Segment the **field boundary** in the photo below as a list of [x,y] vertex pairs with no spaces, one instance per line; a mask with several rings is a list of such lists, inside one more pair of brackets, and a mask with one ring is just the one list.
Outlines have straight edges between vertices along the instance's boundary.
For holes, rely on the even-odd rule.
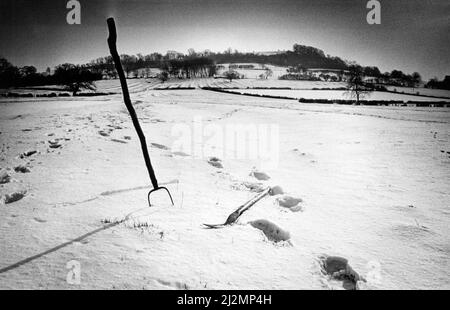
[[[280,99],[291,100],[299,100],[296,98],[288,97],[284,96],[280,96],[262,95],[258,94],[242,93],[234,91],[231,91],[227,89],[221,88],[204,87],[200,89],[217,92],[231,94],[245,96],[257,97],[262,98]],[[229,88],[232,89],[241,89],[239,88]]]
[[[244,93],[229,90],[221,88],[204,87],[200,89],[211,91],[230,94],[262,98],[278,99],[293,100],[297,100],[301,103],[326,104],[351,105],[356,105],[356,100],[350,100],[334,99],[336,100],[320,99],[295,98],[284,96],[276,96],[260,94]],[[360,100],[358,105],[375,106],[388,106],[411,107],[450,107],[450,102],[442,101],[431,102],[423,101],[412,101],[390,100],[375,100],[371,101],[365,100]]]
[[420,97],[424,97],[440,99],[450,99],[450,97],[440,96],[425,95],[414,93],[401,92],[388,90],[384,90],[384,92],[392,93],[394,94],[407,95]]

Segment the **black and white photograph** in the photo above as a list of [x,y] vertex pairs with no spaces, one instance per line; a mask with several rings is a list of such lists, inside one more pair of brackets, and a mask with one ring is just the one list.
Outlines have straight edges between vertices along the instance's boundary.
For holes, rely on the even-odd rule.
[[[450,1],[441,0],[0,0],[0,290],[175,290],[180,292],[173,305],[198,305],[275,304],[269,291],[350,290],[450,290]],[[217,299],[208,297],[208,292],[243,291]],[[204,291],[204,297],[191,297],[188,291]]]

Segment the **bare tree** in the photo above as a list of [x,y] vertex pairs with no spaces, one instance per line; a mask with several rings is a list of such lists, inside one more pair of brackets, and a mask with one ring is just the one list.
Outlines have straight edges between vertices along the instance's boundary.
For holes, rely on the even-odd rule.
[[74,96],[82,89],[95,90],[96,88],[94,81],[96,79],[100,79],[101,75],[94,74],[86,68],[82,66],[70,64],[63,64],[56,67],[53,77],[56,83],[60,85],[64,85],[65,89],[66,89],[72,92]]
[[169,76],[169,73],[167,71],[163,71],[159,74],[157,75],[159,76],[157,76],[159,80],[163,83],[168,80]]
[[368,95],[373,91],[365,85],[363,78],[364,78],[363,69],[361,66],[355,65],[349,66],[349,75],[347,83],[348,92],[352,98],[356,98],[356,104],[359,104],[361,99]]
[[273,71],[269,68],[266,68],[265,71],[265,78],[267,79],[273,75]]
[[145,73],[147,80],[149,78],[151,73],[151,69],[147,67],[145,69]]
[[124,54],[120,56],[121,62],[123,64],[124,70],[126,74],[126,77],[129,78],[129,74],[133,71],[135,66],[137,57],[136,56],[132,56],[125,54]]
[[238,72],[237,72],[233,70],[229,70],[224,73],[224,77],[230,81],[231,83],[233,79],[239,79],[239,75]]
[[414,89],[414,88],[418,86],[422,81],[421,75],[417,72],[414,72],[412,75],[412,79],[411,83],[412,81],[413,91]]

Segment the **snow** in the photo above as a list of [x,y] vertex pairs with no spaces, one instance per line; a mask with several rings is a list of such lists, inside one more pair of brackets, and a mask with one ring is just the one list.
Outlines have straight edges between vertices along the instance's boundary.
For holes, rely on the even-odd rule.
[[[199,90],[155,90],[138,80],[131,80],[132,97],[146,137],[158,181],[169,189],[176,204],[172,206],[166,193],[160,190],[151,196],[155,206],[148,207],[147,194],[151,187],[137,137],[120,95],[90,98],[70,98],[0,99],[1,170],[10,176],[9,182],[0,185],[0,196],[25,193],[22,199],[9,204],[0,203],[0,289],[7,289],[269,289],[343,289],[342,283],[330,279],[321,272],[319,258],[323,255],[344,257],[355,271],[368,280],[362,289],[450,289],[450,235],[449,221],[450,211],[450,108],[340,106],[301,104],[296,101],[249,97]],[[171,134],[175,125],[193,127],[199,117],[205,126],[210,123],[224,129],[227,124],[276,124],[279,128],[279,159],[275,167],[265,169],[257,159],[240,159],[214,154],[195,156],[191,152],[173,149],[177,138]],[[283,195],[267,196],[242,215],[236,225],[216,230],[204,229],[202,223],[223,223],[232,212],[255,195],[248,185],[282,186]],[[273,224],[290,236],[289,243],[272,241],[260,230],[251,225],[256,222]],[[80,284],[67,283],[67,264],[72,261],[80,262],[81,273]],[[297,199],[302,212],[293,212],[279,203],[288,198]],[[254,171],[265,173],[271,179],[259,180],[249,175]],[[30,169],[30,173],[16,173],[13,168],[22,164]],[[207,163],[213,156],[218,158],[223,168]],[[102,84],[112,90],[118,90],[117,81]],[[35,149],[33,156],[20,158],[19,154]],[[61,147],[52,149],[48,140],[56,140]]]

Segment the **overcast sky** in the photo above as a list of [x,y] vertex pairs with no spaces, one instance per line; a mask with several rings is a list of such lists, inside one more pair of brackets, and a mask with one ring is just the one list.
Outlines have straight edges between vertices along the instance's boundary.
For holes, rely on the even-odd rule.
[[366,21],[366,0],[189,0],[81,0],[81,25],[67,25],[66,20],[68,0],[0,0],[0,54],[17,66],[34,65],[40,70],[66,62],[85,63],[95,58],[108,55],[106,17],[115,16],[118,32],[118,42],[119,52],[129,54],[158,52],[165,53],[168,49],[185,53],[189,47],[199,51],[206,49],[214,51],[223,51],[229,47],[242,51],[268,51],[292,49],[294,43],[313,46],[322,49],[328,54],[350,60],[354,60],[363,65],[376,65],[383,71],[390,71],[395,68],[411,73],[418,70],[426,79],[436,76],[441,79],[445,75],[450,75],[449,39],[450,27],[450,0],[381,0],[382,10],[382,25],[368,25]]

